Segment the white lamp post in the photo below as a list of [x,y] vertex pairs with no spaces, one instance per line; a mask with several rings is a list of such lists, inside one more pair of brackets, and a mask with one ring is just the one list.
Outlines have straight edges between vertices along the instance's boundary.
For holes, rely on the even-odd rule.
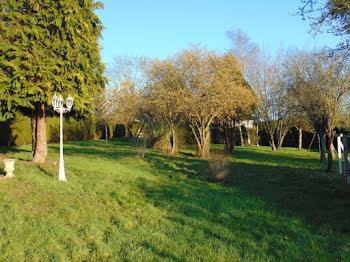
[[62,181],[67,181],[65,174],[64,164],[63,155],[63,113],[66,113],[70,111],[73,105],[73,98],[69,95],[67,99],[66,98],[66,103],[67,107],[63,106],[64,101],[61,95],[58,98],[55,93],[52,99],[52,104],[53,108],[55,111],[60,113],[60,152],[59,173],[59,180]]

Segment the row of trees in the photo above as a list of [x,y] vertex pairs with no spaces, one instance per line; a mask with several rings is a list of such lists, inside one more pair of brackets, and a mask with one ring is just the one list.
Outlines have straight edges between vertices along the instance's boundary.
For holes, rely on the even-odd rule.
[[[177,135],[176,131],[180,125],[187,124],[192,131],[197,147],[197,156],[202,157],[208,157],[211,143],[211,126],[217,122],[226,127],[230,138],[234,130],[234,123],[247,118],[252,112],[255,101],[254,94],[241,73],[241,67],[236,57],[231,53],[219,54],[204,48],[195,47],[185,50],[166,60],[121,57],[116,60],[115,67],[110,76],[112,91],[109,96],[104,93],[100,95],[108,99],[110,106],[104,111],[104,107],[100,106],[97,114],[104,115],[103,111],[116,121],[127,126],[129,137],[139,136],[146,124],[151,125],[155,122],[160,122],[168,128],[168,153],[175,156],[178,152],[177,143]],[[232,151],[234,146],[234,138],[227,139],[227,148]]]
[[328,147],[328,172],[332,167],[332,160],[334,153],[333,141],[335,134],[335,128],[339,125],[348,105],[348,96],[350,89],[350,73],[349,62],[345,51],[331,54],[325,50],[301,50],[295,49],[281,50],[273,57],[266,51],[261,50],[242,32],[237,30],[228,32],[228,37],[233,41],[235,53],[239,50],[238,56],[244,69],[244,76],[254,92],[257,101],[254,113],[269,136],[272,150],[278,150],[282,145],[285,136],[291,127],[297,127],[301,136],[302,128],[316,131],[321,139],[321,162],[325,161],[325,152]]
[[233,45],[230,52],[220,55],[204,48],[196,47],[183,51],[168,59],[164,60],[129,57],[118,57],[109,77],[112,90],[109,95],[103,94],[108,101],[107,114],[115,120],[126,125],[130,137],[138,137],[146,125],[150,126],[160,122],[167,126],[169,132],[168,139],[168,153],[173,155],[177,153],[177,126],[185,124],[191,129],[197,145],[197,154],[201,157],[208,157],[210,147],[210,127],[215,124],[224,127],[226,136],[225,146],[228,151],[232,152],[234,148],[234,130],[238,121],[255,118],[269,135],[271,150],[279,150],[288,131],[294,126],[298,129],[301,137],[303,129],[317,132],[321,140],[321,161],[325,161],[325,152],[328,147],[328,170],[332,169],[333,145],[335,129],[340,123],[348,99],[350,74],[348,61],[343,53],[331,56],[322,51],[311,51],[292,49],[282,50],[275,56],[271,56],[267,51],[263,51],[242,32],[238,30],[226,33]]

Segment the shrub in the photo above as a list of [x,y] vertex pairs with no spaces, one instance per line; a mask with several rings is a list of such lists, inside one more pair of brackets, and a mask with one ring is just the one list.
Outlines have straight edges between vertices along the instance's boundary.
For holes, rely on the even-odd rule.
[[145,142],[144,140],[139,138],[137,139],[133,138],[135,139],[132,139],[130,144],[132,148],[132,152],[137,156],[135,157],[144,158],[145,156],[145,152],[146,148],[145,146]]
[[163,149],[163,141],[165,138],[166,140],[165,135],[167,131],[164,125],[159,121],[149,121],[145,126],[142,133],[142,137],[144,138],[145,146],[145,147],[150,148],[154,148]]
[[[153,135],[153,137],[148,137],[148,141],[150,141],[145,145],[148,147],[162,150],[165,154],[169,154],[169,129],[165,126],[160,126],[156,132],[158,132]],[[179,149],[186,149],[187,143],[187,136],[189,135],[188,130],[184,127],[181,126],[176,128],[176,147]]]
[[211,154],[209,161],[208,159],[209,166],[208,164],[207,172],[208,180],[214,182],[225,182],[230,174],[231,174],[231,163],[230,158],[227,154],[216,152]]

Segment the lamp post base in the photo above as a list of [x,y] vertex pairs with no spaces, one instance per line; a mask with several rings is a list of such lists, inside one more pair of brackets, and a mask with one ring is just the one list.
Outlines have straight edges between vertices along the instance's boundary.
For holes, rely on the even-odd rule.
[[59,172],[59,176],[58,180],[61,181],[67,181],[65,174],[64,163],[63,161],[60,161]]

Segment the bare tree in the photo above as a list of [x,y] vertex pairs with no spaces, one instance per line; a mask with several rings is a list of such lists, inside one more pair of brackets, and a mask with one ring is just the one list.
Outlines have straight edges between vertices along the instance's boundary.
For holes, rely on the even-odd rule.
[[144,68],[145,58],[140,57],[120,56],[115,58],[113,66],[108,72],[111,87],[113,90],[113,100],[114,116],[116,121],[125,125],[130,139],[139,137],[144,127],[147,116],[144,115],[146,107],[144,97],[144,90],[146,83],[146,81],[143,68]]
[[350,75],[349,64],[341,53],[332,57],[322,54],[318,54],[301,51],[297,53],[292,63],[294,70],[294,77],[293,95],[299,100],[299,104],[308,117],[310,122],[318,133],[321,139],[321,161],[325,161],[324,153],[326,148],[324,136],[327,135],[328,157],[328,166],[326,171],[332,171],[333,155],[333,142],[335,134],[335,128],[340,122],[342,109],[350,90]]
[[231,42],[231,46],[230,53],[236,56],[239,62],[241,69],[241,71],[245,79],[249,82],[250,77],[253,72],[252,71],[253,66],[256,62],[257,56],[259,54],[260,50],[259,46],[251,40],[249,36],[240,29],[230,30],[226,32],[226,36]]
[[331,55],[339,52],[348,56],[350,53],[350,0],[328,0],[324,1],[316,0],[301,0],[302,5],[299,9],[298,14],[302,16],[303,19],[308,19],[310,23],[311,29],[314,32],[318,33],[326,30],[326,32],[341,37],[339,44],[334,48],[329,50]]
[[178,151],[176,130],[181,123],[182,122],[185,108],[185,100],[184,100],[186,84],[183,76],[173,60],[174,59],[169,59],[162,61],[158,59],[149,61],[147,68],[149,82],[147,88],[147,98],[150,110],[159,120],[164,121],[169,129],[168,142],[169,140],[168,149],[168,154],[173,155],[177,155]]
[[108,132],[108,124],[112,122],[113,120],[113,113],[112,96],[111,91],[106,88],[99,93],[95,96],[94,101],[95,111],[94,111],[96,118],[97,116],[97,121],[99,125],[103,125],[105,128],[105,134],[106,144],[108,141],[108,139],[110,135]]
[[284,75],[284,56],[283,52],[280,52],[275,58],[271,58],[271,56],[261,53],[255,64],[252,68],[252,72],[250,79],[250,84],[252,87],[257,98],[256,114],[261,123],[261,125],[268,134],[269,136],[269,142],[273,151],[279,150],[288,131],[293,125],[295,118],[295,113],[290,105],[290,101],[287,90]]
[[[231,42],[231,49],[228,51],[232,54],[237,58],[240,66],[240,70],[246,82],[246,87],[249,89],[242,89],[243,93],[239,97],[233,104],[240,105],[234,110],[234,114],[230,116],[228,114],[224,122],[223,121],[225,132],[225,147],[228,152],[233,152],[234,148],[235,140],[235,131],[236,123],[241,120],[245,120],[251,117],[252,113],[254,112],[252,107],[255,105],[256,99],[252,93],[249,85],[250,81],[253,76],[254,72],[253,68],[256,62],[257,56],[260,51],[258,46],[256,43],[252,42],[248,35],[239,29],[234,30],[230,30],[225,33],[227,37]],[[241,139],[241,145],[243,145],[243,139],[242,135],[241,126],[239,126]]]
[[183,73],[186,85],[186,93],[184,97],[186,108],[185,115],[189,122],[197,143],[197,155],[201,157],[208,157],[210,148],[211,137],[210,126],[215,119],[219,119],[232,113],[232,111],[238,106],[234,103],[239,99],[239,94],[238,90],[242,86],[244,82],[237,59],[232,55],[218,55],[213,52],[203,48],[194,48],[190,50],[186,50],[179,54],[178,58],[178,62],[180,69]]

